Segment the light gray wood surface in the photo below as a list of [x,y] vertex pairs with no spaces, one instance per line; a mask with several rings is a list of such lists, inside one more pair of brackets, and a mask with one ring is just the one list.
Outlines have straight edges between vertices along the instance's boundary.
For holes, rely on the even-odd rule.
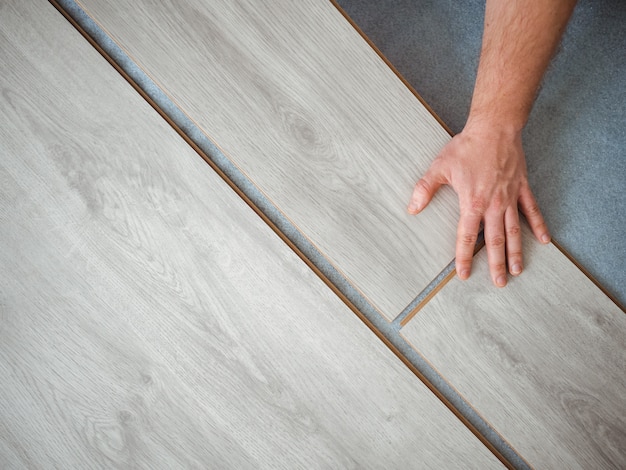
[[534,241],[526,226],[524,230],[526,269],[522,276],[511,279],[505,290],[490,286],[485,249],[477,256],[477,268],[468,282],[453,279],[401,330],[402,334],[470,403],[489,422],[536,468],[626,468],[626,315],[553,245],[543,246]]
[[499,462],[217,176],[47,2],[13,1],[0,4],[0,305],[0,468],[406,468],[499,467]]
[[457,215],[456,200],[452,191],[445,188],[430,209],[418,217],[410,217],[405,210],[415,181],[450,137],[329,1],[275,1],[271,2],[182,0],[176,1],[127,0],[114,2],[80,0],[80,4],[173,99],[250,179],[389,320],[396,317],[453,258]]

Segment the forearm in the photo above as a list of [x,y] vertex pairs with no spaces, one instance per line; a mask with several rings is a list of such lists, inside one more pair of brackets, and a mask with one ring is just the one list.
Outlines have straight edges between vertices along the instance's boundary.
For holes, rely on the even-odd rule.
[[466,128],[490,128],[501,131],[520,132],[526,123],[535,97],[544,73],[553,55],[577,0],[487,0],[486,7],[482,49],[475,87],[469,116]]
[[521,131],[527,122],[540,82],[565,28],[575,4],[575,0],[487,0],[482,50],[470,112],[465,128],[443,148],[426,173],[416,184],[408,209],[410,213],[417,214],[425,208],[441,185],[450,184],[458,194],[460,213],[457,235],[455,264],[460,278],[465,280],[470,274],[475,243],[482,222],[490,271],[494,284],[501,287],[507,284],[507,269],[513,275],[519,275],[523,269],[522,246],[519,211],[523,212],[536,238],[543,243],[550,242],[550,235],[528,182],[525,159],[521,139]]

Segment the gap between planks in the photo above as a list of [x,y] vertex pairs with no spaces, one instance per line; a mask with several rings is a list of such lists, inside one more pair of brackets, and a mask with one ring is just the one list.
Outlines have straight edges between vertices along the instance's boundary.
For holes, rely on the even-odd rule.
[[[247,204],[367,326],[464,425],[508,468],[527,468],[525,460],[500,436],[493,438],[494,429],[478,415],[469,417],[460,408],[471,407],[423,357],[420,361],[411,361],[403,350],[407,347],[414,349],[397,331],[408,322],[456,274],[453,263],[448,267],[421,293],[416,297],[417,305],[413,308],[413,302],[390,323],[375,309],[381,321],[371,319],[316,265],[310,259],[275,223],[211,158],[167,113],[111,56],[73,17],[57,0],[48,0],[73,26],[159,114],[194,150]],[[347,15],[335,1],[331,0],[333,5],[404,84],[417,98],[451,136],[451,131],[380,51]],[[433,371],[437,382],[443,381],[454,393],[444,393],[432,382]],[[476,252],[483,246],[477,245]],[[461,406],[457,405],[460,398]],[[493,435],[488,439],[487,434]]]

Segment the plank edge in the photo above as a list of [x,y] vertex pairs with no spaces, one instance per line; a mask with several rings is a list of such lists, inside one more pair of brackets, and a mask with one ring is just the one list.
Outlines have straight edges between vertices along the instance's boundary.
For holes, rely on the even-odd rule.
[[[183,139],[235,192],[279,237],[339,298],[374,334],[461,422],[506,468],[516,468],[505,457],[454,405],[410,360],[405,357],[397,346],[378,329],[375,325],[283,232],[276,225],[232,180],[159,106],[133,79],[62,6],[57,0],[48,0],[63,16],[133,88]],[[415,95],[419,100],[436,118],[445,129],[450,132],[446,125],[438,118],[406,81],[398,75],[402,81]],[[360,31],[335,2],[330,0],[357,31]],[[368,44],[383,58],[368,39]],[[396,71],[387,60],[383,59],[391,69]],[[421,308],[427,301],[420,303]],[[379,312],[382,319],[386,317]]]

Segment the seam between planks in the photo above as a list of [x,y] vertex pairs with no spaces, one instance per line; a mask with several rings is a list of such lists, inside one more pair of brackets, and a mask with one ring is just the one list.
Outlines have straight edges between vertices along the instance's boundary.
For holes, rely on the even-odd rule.
[[85,12],[76,0],[48,0],[57,9],[124,78],[169,124],[270,227],[284,242],[288,244],[323,281],[345,302],[372,316],[379,316],[389,322],[391,321],[353,284],[328,259],[262,192],[231,160],[215,141],[208,136],[163,90],[159,85],[138,66],[131,56],[118,45],[98,23]]
[[[399,331],[453,278],[456,273],[454,259],[424,290],[407,308],[396,317],[394,323],[398,325],[399,335],[414,352],[424,361],[434,368],[420,352]],[[375,44],[352,19],[335,0],[329,0],[335,7],[395,74],[452,137],[452,131],[415,89],[404,77]],[[626,308],[566,250],[554,237],[550,242],[567,258],[604,294],[623,312],[626,313]],[[474,253],[474,257],[485,245],[483,230],[481,230]],[[519,459],[515,466],[533,468],[518,454]],[[446,384],[453,389],[455,393],[460,394],[451,384]],[[435,369],[436,373],[445,380],[444,376]],[[477,413],[468,401],[467,406]],[[502,442],[506,442],[503,436],[499,435]],[[506,466],[511,464],[501,459]],[[494,454],[499,458],[499,454]]]
[[[412,350],[416,354],[439,374],[445,382],[447,386],[451,388],[456,393],[460,395],[458,396],[464,397],[451,382],[447,381],[444,377],[438,370],[415,345],[400,332],[400,336]],[[516,465],[512,468],[534,468],[521,456],[519,456],[520,461],[516,463]],[[471,403],[466,401],[468,408],[478,416],[487,421],[477,410]],[[512,448],[511,444],[507,441],[505,437],[497,431],[493,430],[500,439]],[[509,466],[509,463],[501,460],[505,465]]]
[[313,241],[292,222],[234,162],[212,137],[200,127],[164,89],[160,84],[140,67],[129,52],[123,49],[101,25],[87,13],[79,0],[49,0],[100,53],[133,87],[220,176],[270,227],[282,239],[287,243],[340,298],[347,299],[360,310],[372,316],[377,315],[389,322],[393,321],[394,317],[389,317],[354,284],[343,273],[323,252],[319,250]]
[[[445,381],[444,376],[430,364],[424,356],[404,337],[400,331],[456,274],[454,259],[418,296],[405,310],[398,315],[394,321],[398,328],[398,334],[405,343]],[[449,134],[453,136],[453,132],[416,90],[356,23],[352,19],[336,0],[329,0],[334,6],[394,73]],[[626,308],[597,280],[559,243],[553,238],[550,242],[567,258],[597,287],[621,310],[626,314]],[[485,246],[484,233],[481,229],[474,252],[474,256]],[[515,468],[533,468],[516,452],[516,456],[521,460],[516,459]],[[510,466],[512,462],[505,461],[502,454],[494,453],[506,466]],[[498,434],[498,444],[507,443],[503,436]],[[462,396],[451,384],[446,382],[447,386],[454,390],[457,395]],[[477,411],[466,401],[467,406],[477,415]],[[487,446],[493,451],[493,446]]]
[[[407,325],[409,322],[439,291],[443,289],[447,284],[456,274],[455,259],[448,265],[441,272],[420,294],[415,300],[408,305],[406,309],[397,316],[393,323],[399,325],[399,329]],[[479,232],[477,241],[474,250],[473,257],[485,246],[483,231]]]
[[[530,468],[525,461],[468,403],[399,333],[401,325],[399,320],[403,318],[405,323],[429,300],[455,275],[454,262],[447,266],[435,279],[394,321],[390,322],[332,265],[224,155],[215,142],[209,139],[193,122],[137,65],[74,0],[48,0],[159,114],[264,221],[368,327],[507,468]],[[345,14],[337,4],[333,3],[385,62],[446,130],[450,131],[421,98]],[[311,258],[316,258],[317,264],[313,262]]]

